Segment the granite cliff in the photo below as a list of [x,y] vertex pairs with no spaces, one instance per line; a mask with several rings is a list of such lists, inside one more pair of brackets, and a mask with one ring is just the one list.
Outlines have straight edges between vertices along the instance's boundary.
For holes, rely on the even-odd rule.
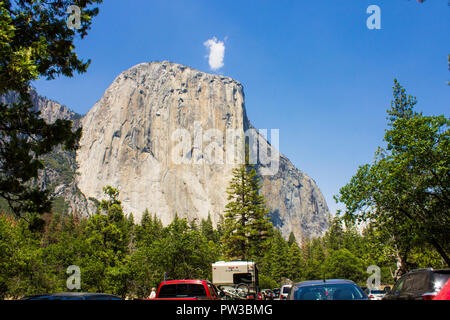
[[276,164],[257,160],[256,166],[263,182],[262,190],[273,221],[286,238],[292,230],[297,237],[316,237],[327,229],[328,208],[320,190],[312,179],[293,166],[291,162],[268,143],[264,136],[254,129],[246,115],[243,87],[239,82],[227,77],[206,73],[178,64],[163,61],[136,65],[120,74],[107,89],[103,96],[82,119],[83,134],[76,157],[79,167],[77,186],[86,198],[102,198],[102,186],[109,185],[119,188],[125,212],[132,212],[138,221],[146,208],[160,217],[164,224],[170,223],[175,214],[190,219],[201,219],[210,214],[215,224],[223,213],[226,202],[226,189],[230,180],[232,169],[237,166],[236,162],[229,161],[230,144],[225,141],[229,132],[253,132],[253,138],[260,143],[256,145],[256,156],[265,148],[267,155],[279,159]]
[[[96,199],[102,199],[102,189],[106,184],[119,188],[121,200],[126,213],[132,213],[138,222],[145,209],[161,218],[164,224],[170,223],[175,214],[190,219],[203,219],[210,214],[214,223],[218,222],[226,203],[226,192],[233,169],[238,165],[239,143],[247,133],[247,142],[257,142],[250,146],[258,173],[262,179],[262,190],[273,222],[286,238],[292,231],[298,238],[319,236],[327,229],[329,212],[324,198],[314,180],[298,169],[269,143],[264,135],[253,127],[246,115],[243,86],[231,78],[202,72],[179,64],[165,61],[139,64],[123,72],[116,78],[93,108],[83,117],[56,102],[40,96],[34,90],[30,91],[35,108],[47,122],[54,122],[57,118],[74,120],[74,127],[83,126],[83,135],[77,153],[68,153],[58,149],[43,158],[47,168],[41,172],[38,182],[42,188],[49,189],[60,209],[81,214],[94,214],[96,207]],[[14,93],[0,97],[0,102],[7,103],[15,100]]]

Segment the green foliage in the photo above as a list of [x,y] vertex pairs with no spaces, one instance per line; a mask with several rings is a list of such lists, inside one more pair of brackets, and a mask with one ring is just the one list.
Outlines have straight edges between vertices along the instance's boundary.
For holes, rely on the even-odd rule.
[[176,216],[174,220],[165,230],[166,231],[163,237],[156,240],[153,244],[154,263],[162,270],[166,272],[169,279],[186,279],[207,278],[211,278],[211,265],[217,258],[208,241],[200,232],[190,227],[185,219],[180,219]]
[[450,227],[450,196],[449,192],[450,178],[450,120],[443,116],[425,116],[413,110],[417,99],[406,95],[405,89],[395,80],[394,87],[394,98],[388,113],[389,127],[385,135],[386,148],[379,148],[373,163],[361,166],[348,184],[342,188],[336,199],[347,206],[343,216],[346,222],[367,221],[373,224],[385,237],[385,241],[391,241],[396,249],[403,273],[408,267],[408,255],[414,247],[427,243],[433,246],[450,267],[450,246],[448,234]]
[[[48,215],[28,215],[23,219],[15,219],[13,215],[0,214],[0,298],[17,298],[24,295],[67,291],[66,282],[69,276],[66,272],[68,265],[78,265],[81,271],[81,291],[111,293],[124,297],[148,297],[153,287],[157,287],[166,274],[168,279],[198,278],[211,280],[211,264],[225,258],[226,245],[221,241],[223,234],[220,230],[225,224],[220,222],[214,227],[210,216],[198,224],[180,218],[176,215],[172,223],[164,227],[156,215],[145,211],[140,224],[134,224],[132,215],[124,216],[118,190],[107,185],[104,189],[105,198],[99,202],[98,212],[89,218],[59,213]],[[263,254],[256,258],[260,272],[260,288],[278,288],[282,281],[290,280],[294,282],[327,278],[348,278],[364,286],[368,275],[365,271],[369,265],[378,265],[381,269],[382,283],[392,283],[396,264],[395,251],[383,232],[370,224],[361,233],[353,227],[346,226],[341,219],[334,218],[330,223],[330,229],[322,237],[313,239],[302,239],[300,246],[291,235],[287,241],[278,230],[272,230]],[[441,257],[431,246],[425,243],[420,247],[414,247],[409,254],[410,266],[415,268],[428,267],[440,268],[444,265]]]
[[55,212],[64,214],[67,213],[68,207],[63,197],[54,197],[52,201],[52,211]]
[[41,159],[46,169],[49,169],[56,173],[56,177],[53,182],[53,185],[46,187],[49,191],[53,192],[55,187],[62,184],[68,185],[72,183],[75,179],[75,169],[71,167],[71,163],[75,161],[75,152],[69,152],[61,150],[54,150],[49,153],[42,156]]
[[263,255],[264,250],[268,244],[267,240],[273,227],[267,216],[268,210],[265,206],[263,196],[258,193],[261,187],[259,178],[254,167],[250,165],[244,164],[233,170],[233,177],[227,190],[228,196],[228,202],[225,210],[224,233],[222,240],[224,244],[227,257],[232,258],[239,258],[243,260],[247,260],[257,258]]
[[276,281],[269,277],[264,274],[260,274],[259,276],[259,280],[260,288],[263,289],[270,288],[268,289],[279,287],[280,284]]
[[[65,150],[74,151],[81,136],[81,128],[73,131],[71,121],[58,119],[50,125],[39,117],[39,112],[34,111],[29,93],[30,81],[43,77],[52,79],[60,75],[71,77],[74,72],[86,72],[90,61],[81,61],[75,52],[74,40],[76,35],[84,37],[89,29],[94,16],[98,14],[98,8],[91,8],[93,4],[102,2],[101,0],[59,1],[48,2],[32,0],[0,1],[0,96],[12,91],[18,94],[17,101],[8,105],[0,103],[0,197],[6,200],[12,211],[18,216],[28,212],[44,213],[50,212],[51,204],[46,190],[40,190],[37,186],[33,186],[33,181],[37,178],[39,170],[44,168],[42,157],[61,145]],[[69,30],[66,24],[68,6],[77,4],[82,10],[80,30]]]
[[354,255],[349,250],[344,248],[333,251],[330,255],[327,256],[321,267],[321,271],[324,279],[333,279],[338,278],[351,279],[358,283],[363,283],[367,277],[365,271],[364,264],[362,260]]
[[267,248],[264,257],[258,261],[260,266],[260,270],[261,274],[266,276],[274,280],[278,283],[281,283],[282,278],[287,277],[289,272],[288,267],[288,259],[289,247],[279,231],[275,230]]
[[215,230],[212,221],[211,216],[209,213],[208,216],[206,220],[202,219],[200,225],[200,229],[202,234],[208,241],[212,241],[214,243],[218,243],[220,240],[221,236],[218,230]]

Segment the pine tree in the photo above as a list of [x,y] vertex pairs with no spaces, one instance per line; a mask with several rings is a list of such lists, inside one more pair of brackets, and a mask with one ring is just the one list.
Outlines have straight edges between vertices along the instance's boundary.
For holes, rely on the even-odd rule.
[[304,263],[302,257],[302,253],[296,241],[293,241],[289,246],[287,263],[289,272],[287,277],[293,281],[297,281],[301,280],[302,274],[303,269],[304,271]]
[[258,193],[261,187],[259,178],[254,167],[248,164],[244,164],[233,170],[233,177],[227,190],[228,196],[228,203],[225,210],[224,235],[222,239],[227,257],[232,258],[238,258],[244,260],[261,257],[265,248],[272,229],[272,225],[267,216],[268,211],[265,205],[263,196]]
[[261,273],[269,277],[279,283],[281,282],[283,278],[286,278],[290,276],[289,267],[289,247],[287,243],[281,234],[280,230],[275,230],[270,240],[270,244],[266,251],[266,253],[263,260],[260,264],[261,268]]
[[208,216],[206,220],[204,219],[201,220],[200,227],[201,232],[205,237],[208,241],[219,242],[219,236],[218,231],[214,230],[214,229],[210,213],[208,213]]
[[293,243],[297,243],[296,237],[295,236],[293,232],[292,231],[289,235],[288,240],[288,245],[291,246],[292,246]]

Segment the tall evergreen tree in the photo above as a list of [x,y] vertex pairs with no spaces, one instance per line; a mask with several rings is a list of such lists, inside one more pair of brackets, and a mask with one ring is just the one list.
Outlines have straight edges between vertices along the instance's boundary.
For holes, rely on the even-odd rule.
[[200,227],[201,233],[205,236],[208,241],[212,241],[217,243],[219,240],[219,235],[217,230],[214,230],[213,224],[212,221],[211,216],[208,212],[208,216],[206,220],[204,219],[201,220]]
[[297,242],[296,238],[293,232],[291,231],[288,238],[288,245],[291,246],[292,244]]
[[304,264],[301,251],[296,241],[293,241],[289,246],[288,256],[287,263],[289,272],[287,276],[287,277],[293,281],[298,281],[302,279],[302,275],[304,268]]
[[266,251],[264,258],[260,264],[261,268],[261,274],[267,275],[278,283],[280,283],[283,278],[288,278],[291,272],[290,272],[288,264],[289,260],[289,247],[287,243],[282,236],[279,230],[275,230],[270,240],[269,246]]
[[264,249],[267,245],[267,240],[272,229],[272,225],[267,216],[268,211],[265,205],[263,196],[258,193],[261,187],[259,178],[254,167],[248,164],[244,164],[233,170],[233,177],[227,190],[228,196],[228,203],[225,210],[224,232],[223,241],[225,248],[226,255],[230,258],[237,258],[245,260],[251,258],[261,257]]

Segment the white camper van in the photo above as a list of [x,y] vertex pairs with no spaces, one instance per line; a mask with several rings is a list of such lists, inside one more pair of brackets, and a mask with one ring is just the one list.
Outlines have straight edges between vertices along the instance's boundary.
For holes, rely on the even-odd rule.
[[249,293],[256,294],[259,290],[258,268],[255,262],[247,261],[232,261],[230,262],[220,261],[212,264],[212,283],[218,287],[233,287],[235,288],[242,284],[248,287]]

